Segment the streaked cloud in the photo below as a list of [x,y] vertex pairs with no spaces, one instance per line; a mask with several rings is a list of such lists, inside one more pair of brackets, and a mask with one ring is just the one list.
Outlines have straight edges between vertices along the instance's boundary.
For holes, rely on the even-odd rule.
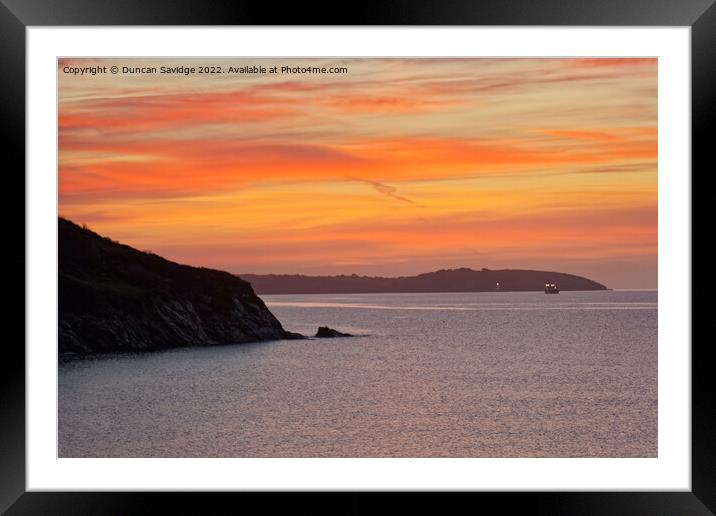
[[[289,64],[349,67],[347,75],[102,75],[78,77],[62,73],[63,66],[117,65],[121,66],[286,64],[288,60],[129,60],[76,59],[59,61],[59,202],[61,214],[127,243],[156,251],[178,261],[223,268],[236,272],[395,273],[400,265],[406,274],[454,266],[515,266],[541,268],[572,263],[584,270],[572,270],[616,287],[656,285],[657,217],[657,59],[301,59]],[[623,276],[614,263],[625,263]]]
[[378,192],[384,195],[400,201],[405,202],[411,204],[415,204],[412,200],[397,194],[397,188],[384,184],[380,183],[376,181],[364,180],[360,180],[370,185]]

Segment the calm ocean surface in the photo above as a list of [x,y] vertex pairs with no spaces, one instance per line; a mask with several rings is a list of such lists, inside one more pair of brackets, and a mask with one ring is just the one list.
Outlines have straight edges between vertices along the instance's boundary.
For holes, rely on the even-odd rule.
[[217,347],[183,349],[135,355],[116,355],[64,363],[59,366],[59,457],[653,457],[657,455],[657,292],[613,292],[511,293],[380,294],[262,296],[286,329],[312,335],[320,324],[362,336],[355,338],[268,342]]

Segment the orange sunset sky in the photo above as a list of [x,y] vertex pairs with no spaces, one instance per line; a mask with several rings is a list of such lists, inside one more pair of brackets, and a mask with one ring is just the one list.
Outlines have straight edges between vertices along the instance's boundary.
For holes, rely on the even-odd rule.
[[[60,59],[59,64],[59,213],[104,235],[179,262],[244,273],[409,275],[444,268],[469,267],[547,269],[583,275],[614,288],[657,288],[657,59],[225,59],[213,60]],[[166,75],[108,74],[77,76],[62,72],[65,66],[176,66],[180,65],[345,66],[349,73],[329,75],[277,74]]]

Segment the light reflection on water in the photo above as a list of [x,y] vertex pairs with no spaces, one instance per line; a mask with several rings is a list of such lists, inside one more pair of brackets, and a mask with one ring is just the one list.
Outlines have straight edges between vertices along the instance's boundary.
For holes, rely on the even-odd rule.
[[610,457],[657,456],[657,292],[605,292],[422,294],[399,294],[263,296],[286,329],[312,335],[320,324],[363,336],[359,338],[284,341],[203,348],[192,348],[137,355],[116,355],[61,364],[59,378],[59,453],[61,457],[331,457],[565,457],[569,456]]

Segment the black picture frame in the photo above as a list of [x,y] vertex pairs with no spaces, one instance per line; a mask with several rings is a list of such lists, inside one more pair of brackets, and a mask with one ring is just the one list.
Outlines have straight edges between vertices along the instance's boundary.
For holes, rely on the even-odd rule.
[[[256,2],[191,0],[0,0],[0,122],[5,136],[2,144],[6,185],[12,178],[15,197],[24,199],[25,158],[25,50],[27,26],[140,25],[424,25],[684,26],[691,27],[692,107],[692,182],[697,169],[706,176],[711,144],[707,130],[716,118],[716,7],[713,0],[521,0],[513,1],[427,0],[371,1],[353,4],[335,3],[329,6],[300,3],[273,4]],[[25,351],[17,337],[5,339],[0,374],[0,511],[9,514],[144,514],[167,508],[171,502],[183,513],[236,512],[231,509],[211,511],[239,495],[242,504],[257,501],[265,510],[274,508],[275,498],[261,493],[132,493],[25,492]],[[501,512],[519,509],[538,514],[644,514],[695,515],[716,513],[716,428],[710,415],[716,412],[707,340],[691,339],[692,364],[692,490],[688,492],[473,493],[478,499],[469,503],[497,502]],[[323,497],[318,501],[315,494],[297,493],[290,502],[293,510],[326,508],[339,513],[373,512],[384,504],[381,496],[354,492],[345,497]],[[17,270],[25,266],[25,226],[17,223],[17,209],[4,202],[6,235],[12,237],[13,250],[7,266]],[[416,507],[445,509],[444,501],[426,500],[421,493],[402,503],[403,511]],[[26,306],[13,298],[6,308],[5,319],[18,325]],[[696,210],[692,206],[692,221],[703,220]],[[19,277],[18,273],[6,271],[6,278]],[[22,239],[22,252],[16,251]]]

